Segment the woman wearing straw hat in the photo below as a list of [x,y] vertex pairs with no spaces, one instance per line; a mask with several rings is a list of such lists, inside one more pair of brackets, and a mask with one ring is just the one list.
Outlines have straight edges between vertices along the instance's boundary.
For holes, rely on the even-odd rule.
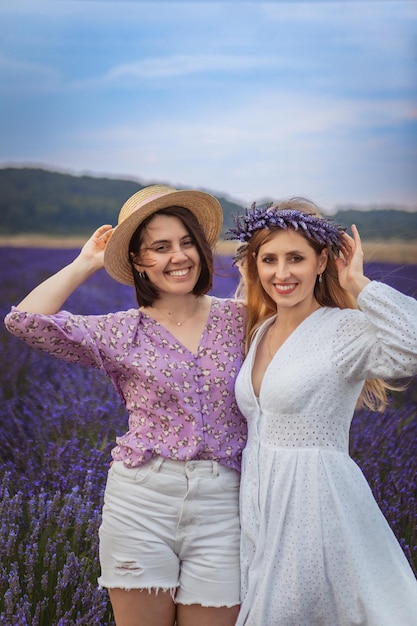
[[[234,401],[234,383],[243,358],[244,312],[242,304],[234,300],[209,297],[213,272],[212,248],[221,232],[222,208],[214,197],[198,191],[181,191],[165,186],[152,186],[135,193],[122,207],[116,229],[107,224],[97,229],[73,262],[37,287],[4,319],[9,331],[33,346],[64,360],[101,369],[113,382],[129,413],[129,430],[118,438],[107,482],[100,535],[101,585],[109,590],[117,626],[217,626],[234,625],[239,606],[239,533],[238,498],[241,454],[246,440],[246,425]],[[100,316],[74,315],[60,309],[70,294],[103,265],[113,279],[135,287],[139,308]]]

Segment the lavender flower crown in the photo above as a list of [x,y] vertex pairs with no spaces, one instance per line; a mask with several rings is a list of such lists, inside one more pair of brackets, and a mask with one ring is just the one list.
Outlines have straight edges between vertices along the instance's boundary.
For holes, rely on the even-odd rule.
[[[305,237],[332,249],[337,256],[343,243],[342,234],[345,229],[326,218],[291,209],[280,209],[271,204],[262,208],[257,208],[254,202],[250,210],[246,209],[244,215],[233,216],[234,227],[228,230],[231,236],[227,239],[236,239],[243,243],[247,243],[255,232],[262,229],[277,229],[301,231]],[[243,255],[238,254],[238,259]],[[238,252],[243,252],[240,248]]]

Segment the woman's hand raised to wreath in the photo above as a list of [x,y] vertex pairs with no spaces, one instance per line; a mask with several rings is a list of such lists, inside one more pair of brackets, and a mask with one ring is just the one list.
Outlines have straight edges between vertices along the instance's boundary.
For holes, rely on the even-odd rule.
[[343,245],[341,249],[341,256],[336,259],[336,263],[340,285],[356,298],[362,290],[370,281],[364,274],[363,262],[364,256],[360,237],[356,226],[352,224],[352,237],[345,233],[343,235]]

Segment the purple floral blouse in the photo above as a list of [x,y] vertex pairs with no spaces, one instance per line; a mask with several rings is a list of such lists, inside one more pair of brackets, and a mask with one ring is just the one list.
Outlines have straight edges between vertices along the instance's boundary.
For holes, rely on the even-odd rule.
[[196,354],[192,353],[160,324],[137,309],[95,316],[74,315],[63,310],[53,315],[25,313],[13,307],[5,319],[6,327],[10,332],[30,345],[65,361],[98,368],[105,372],[117,390],[129,414],[129,430],[117,439],[112,454],[113,460],[121,460],[128,467],[139,466],[155,455],[178,460],[211,459],[239,471],[242,451],[246,442],[247,429],[246,423],[237,406],[234,393],[234,384],[243,359],[244,323],[245,310],[241,302],[230,299],[213,298],[209,317]]

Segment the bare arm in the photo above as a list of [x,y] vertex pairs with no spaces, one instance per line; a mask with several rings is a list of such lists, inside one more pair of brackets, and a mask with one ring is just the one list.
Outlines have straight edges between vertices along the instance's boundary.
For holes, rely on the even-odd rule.
[[104,225],[97,229],[83,247],[76,259],[32,290],[16,307],[20,311],[45,314],[53,314],[60,310],[67,298],[89,277],[104,266],[104,251],[113,231],[111,225]]

